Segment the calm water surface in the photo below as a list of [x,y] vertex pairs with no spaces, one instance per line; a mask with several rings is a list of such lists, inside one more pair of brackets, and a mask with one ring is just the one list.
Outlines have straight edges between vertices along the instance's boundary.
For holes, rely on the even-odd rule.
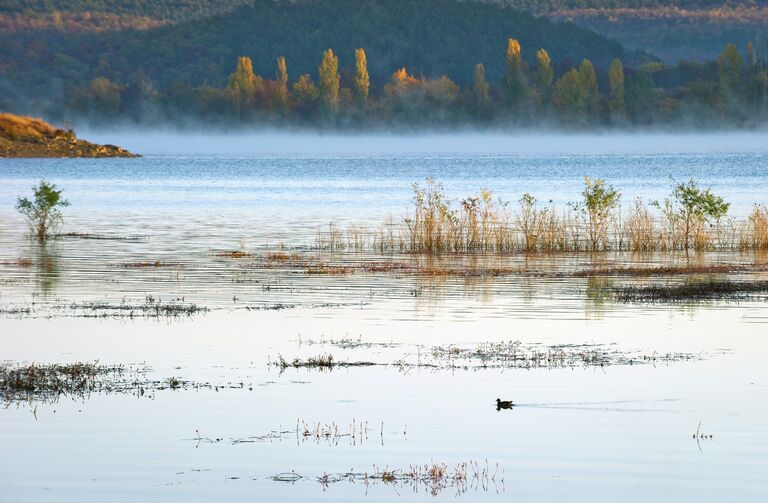
[[[486,187],[503,199],[515,201],[524,191],[561,206],[578,198],[582,176],[603,177],[622,190],[625,203],[637,194],[651,200],[666,195],[671,179],[697,178],[731,201],[734,216],[747,215],[753,203],[768,202],[768,148],[671,152],[668,144],[661,152],[559,153],[494,151],[494,155],[419,152],[252,155],[150,156],[134,160],[0,160],[0,309],[0,360],[19,362],[67,362],[88,360],[149,366],[151,376],[220,384],[225,388],[157,392],[143,397],[109,394],[61,398],[53,403],[10,403],[0,410],[0,501],[241,501],[245,499],[317,501],[528,500],[616,501],[764,501],[768,496],[768,309],[764,301],[683,306],[624,306],[588,294],[595,285],[586,279],[506,278],[417,278],[383,274],[319,277],[281,271],[250,271],[245,263],[211,258],[215,250],[244,247],[258,251],[281,244],[309,256],[316,231],[331,221],[380,223],[387,214],[401,217],[410,201],[412,183],[431,175],[443,183],[450,197],[462,197]],[[518,340],[528,344],[604,344],[622,351],[695,353],[694,360],[659,364],[558,369],[400,369],[395,366],[280,372],[270,364],[279,355],[304,358],[330,352],[339,360],[387,362],[420,359],[435,346]],[[439,462],[451,465],[472,459],[500,470],[496,481],[445,488],[434,497],[427,487],[342,481],[323,487],[318,476]],[[139,237],[128,241],[60,239],[41,247],[25,238],[25,226],[13,209],[15,198],[42,177],[60,184],[69,200],[64,231]],[[141,303],[147,295],[168,300],[178,298],[212,308],[205,314],[169,319],[83,318],[64,306],[85,301]],[[606,255],[602,257],[487,257],[476,260],[556,268],[655,262],[663,259]],[[361,439],[317,442],[296,437],[296,420],[343,426],[367,421],[371,430]],[[761,257],[713,253],[699,260],[753,263]],[[173,263],[168,269],[127,269],[121,264],[146,260]],[[374,345],[344,349],[325,340],[356,339]],[[521,404],[512,411],[495,411],[497,396]],[[325,255],[322,260],[377,260],[379,256]],[[292,471],[304,477],[294,483],[274,481],[274,475]],[[699,424],[715,437],[698,442],[691,437]],[[30,314],[10,314],[9,308],[33,306]],[[292,307],[284,310],[247,310],[280,304]],[[31,266],[14,265],[25,257]]]

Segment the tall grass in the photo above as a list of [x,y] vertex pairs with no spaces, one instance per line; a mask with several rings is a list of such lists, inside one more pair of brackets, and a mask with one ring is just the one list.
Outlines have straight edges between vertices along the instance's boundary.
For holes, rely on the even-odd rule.
[[[462,199],[450,200],[439,183],[427,178],[425,185],[414,184],[412,205],[401,220],[389,217],[378,227],[370,229],[358,223],[350,223],[344,231],[335,223],[318,232],[316,243],[319,249],[333,251],[377,251],[383,253],[529,253],[618,251],[651,252],[726,250],[768,250],[768,205],[756,205],[747,219],[740,220],[722,218],[708,219],[702,214],[685,214],[672,200],[646,205],[641,198],[636,198],[625,212],[617,205],[618,196],[603,207],[595,209],[594,202],[577,203],[561,208],[540,205],[536,198],[526,192],[515,206],[494,197],[489,189]],[[588,180],[584,195],[594,195],[594,181]]]

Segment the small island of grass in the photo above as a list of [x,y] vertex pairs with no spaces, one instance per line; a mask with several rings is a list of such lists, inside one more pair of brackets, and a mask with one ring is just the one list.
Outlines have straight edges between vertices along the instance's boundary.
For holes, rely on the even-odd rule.
[[101,145],[78,139],[72,130],[57,128],[40,119],[4,113],[0,113],[0,158],[59,158],[92,157],[96,158],[109,157],[139,157],[139,155],[130,152],[120,147],[112,145]]

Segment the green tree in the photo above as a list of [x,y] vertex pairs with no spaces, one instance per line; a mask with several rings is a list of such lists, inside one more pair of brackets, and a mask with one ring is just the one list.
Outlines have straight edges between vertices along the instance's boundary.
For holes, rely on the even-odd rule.
[[[700,188],[696,180],[692,178],[687,182],[676,183],[673,188],[671,200],[665,199],[663,210],[668,219],[681,222],[684,249],[688,251],[690,244],[690,237],[693,231],[705,222],[717,222],[728,213],[730,205],[723,198],[712,193],[710,188],[704,189]],[[658,208],[662,207],[658,201],[654,201],[652,205]]]
[[579,76],[583,87],[584,109],[587,121],[592,122],[599,116],[599,106],[600,96],[596,72],[590,60],[584,59],[579,68]]
[[627,111],[631,120],[636,123],[646,124],[653,122],[656,106],[656,94],[654,82],[649,69],[641,69],[628,76],[625,83],[625,96]]
[[485,114],[487,111],[490,104],[489,86],[485,78],[485,71],[484,66],[481,62],[475,65],[472,92],[475,108],[481,114]]
[[552,89],[554,73],[552,68],[551,59],[547,51],[542,48],[537,51],[537,61],[536,84],[541,102],[544,106],[550,102],[552,97]]
[[582,193],[583,201],[572,206],[585,218],[587,225],[587,235],[591,249],[595,251],[605,247],[607,242],[609,226],[613,213],[619,203],[621,193],[611,185],[607,185],[603,179],[592,179],[586,176],[584,180],[585,185]]
[[293,98],[295,105],[295,112],[305,118],[309,118],[316,109],[317,102],[319,98],[319,90],[308,74],[302,74],[293,85],[292,90]]
[[355,73],[353,81],[353,92],[354,98],[359,108],[363,109],[367,106],[367,102],[369,94],[370,83],[370,79],[367,66],[367,59],[366,54],[363,48],[359,48],[355,50]]
[[318,69],[320,103],[324,113],[331,115],[335,114],[338,110],[338,101],[340,85],[340,78],[338,70],[339,62],[332,49],[327,49],[323,54],[321,63]]
[[80,90],[76,95],[73,101],[73,105],[76,111],[83,113],[93,113],[103,117],[115,117],[119,115],[123,107],[123,94],[125,87],[110,80],[104,77],[98,77],[90,81],[85,88]]
[[285,57],[280,56],[277,61],[275,97],[277,110],[283,114],[287,114],[289,106],[288,77],[286,61]]
[[625,95],[624,70],[622,62],[618,59],[614,59],[609,69],[610,104],[610,109],[612,117],[616,120],[621,120],[625,117],[626,111]]
[[574,68],[562,75],[555,84],[553,101],[564,122],[572,124],[582,122],[586,111],[586,103],[584,89],[579,71]]
[[511,111],[515,114],[518,115],[523,113],[528,99],[528,92],[521,53],[521,47],[518,40],[510,38],[508,41],[506,53],[507,72],[506,77],[506,89],[507,101]]
[[56,190],[56,184],[50,184],[44,180],[41,180],[38,186],[33,186],[33,200],[20,197],[17,198],[16,209],[26,218],[31,230],[39,241],[44,241],[53,233],[63,221],[63,217],[59,209],[70,205],[69,201],[61,197],[61,190]]
[[719,82],[721,101],[724,113],[728,115],[740,115],[742,111],[742,107],[744,88],[744,61],[736,46],[732,44],[728,44],[718,58],[719,76]]

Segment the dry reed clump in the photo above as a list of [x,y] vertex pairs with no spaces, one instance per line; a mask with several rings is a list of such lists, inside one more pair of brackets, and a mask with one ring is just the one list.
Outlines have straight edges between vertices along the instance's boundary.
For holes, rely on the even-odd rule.
[[370,250],[386,253],[526,253],[619,251],[652,252],[731,250],[739,249],[768,250],[768,205],[757,206],[745,222],[725,219],[729,204],[709,190],[700,188],[694,180],[674,185],[671,198],[646,205],[641,198],[635,199],[627,212],[623,213],[618,205],[620,193],[602,180],[586,179],[581,201],[569,204],[566,209],[560,210],[551,205],[542,207],[534,196],[525,193],[514,207],[495,197],[489,189],[460,200],[449,200],[440,184],[428,178],[424,186],[413,184],[413,205],[399,222],[390,217],[373,232],[359,223],[351,223],[345,231],[337,223],[331,223],[326,231],[318,231],[316,241],[317,249],[333,251],[351,250],[356,251]]
[[468,489],[487,491],[492,486],[497,492],[503,490],[504,474],[498,463],[493,467],[489,466],[487,459],[484,464],[473,461],[467,461],[451,466],[446,463],[432,461],[422,465],[413,465],[402,469],[373,466],[371,472],[359,472],[351,471],[346,473],[332,474],[326,473],[316,479],[326,488],[329,484],[341,482],[361,483],[367,486],[378,482],[389,485],[397,485],[409,487],[416,491],[423,489],[435,496],[447,489],[452,488],[459,495],[466,493]]

